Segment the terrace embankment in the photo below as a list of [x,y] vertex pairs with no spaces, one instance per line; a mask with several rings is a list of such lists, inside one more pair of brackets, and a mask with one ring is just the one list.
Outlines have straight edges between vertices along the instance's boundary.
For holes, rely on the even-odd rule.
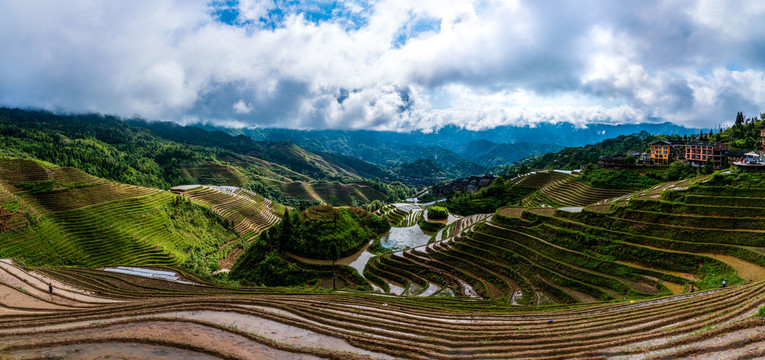
[[238,257],[242,255],[248,243],[252,242],[261,232],[279,221],[286,207],[251,191],[237,187],[227,186],[187,185],[174,187],[171,191],[191,199],[197,200],[209,205],[211,209],[225,221],[233,225],[233,229],[245,240],[235,239],[222,244],[215,252],[214,257],[219,259],[218,264],[221,269],[229,270],[235,264]]
[[30,265],[69,265],[94,267],[113,265],[164,266],[182,264],[195,257],[201,263],[190,266],[203,266],[218,259],[213,255],[221,244],[235,240],[238,236],[203,205],[195,202],[180,201],[180,197],[159,190],[117,183],[97,178],[73,168],[62,168],[34,160],[4,159],[0,161],[0,205],[7,213],[6,220],[0,231],[0,257],[15,257]]
[[[723,357],[744,349],[751,352],[764,341],[754,333],[765,324],[759,317],[751,317],[764,302],[765,283],[747,283],[720,289],[639,301],[568,307],[510,307],[491,301],[434,298],[418,299],[362,294],[331,294],[267,288],[229,288],[200,282],[197,286],[90,270],[63,268],[35,269],[81,293],[91,293],[98,298],[119,300],[123,302],[39,310],[34,313],[9,313],[0,318],[0,356],[59,356],[80,347],[82,354],[105,352],[116,355],[126,347],[134,348],[150,357],[155,357],[152,349],[161,349],[164,354],[238,359],[383,358],[444,359],[563,358],[589,358],[654,355],[679,348],[681,355],[693,354],[691,347],[712,345],[713,353]],[[29,311],[0,297],[1,309]],[[19,271],[29,273],[29,269],[11,265]]]
[[566,174],[553,171],[545,171],[528,174],[519,178],[515,179],[518,185],[539,189],[529,195],[521,201],[521,205],[525,207],[532,207],[551,206],[555,207],[564,206],[584,206],[596,203],[605,200],[625,196],[634,192],[634,190],[610,189],[606,189],[594,187],[584,182],[580,181],[570,174]]
[[[605,206],[577,207],[575,211],[551,208],[536,209],[516,208],[500,208],[489,220],[479,222],[448,241],[435,243],[425,247],[382,256],[371,261],[367,270],[371,281],[420,287],[433,283],[444,288],[467,283],[480,296],[514,304],[568,303],[591,302],[643,298],[686,292],[691,288],[704,289],[720,287],[723,281],[730,283],[765,281],[765,255],[760,251],[765,223],[765,201],[756,201],[763,192],[758,189],[720,189],[687,182],[669,185],[664,199],[656,199],[648,193]],[[546,179],[525,177],[519,181],[543,180],[547,183],[566,178],[560,174],[540,175]]]

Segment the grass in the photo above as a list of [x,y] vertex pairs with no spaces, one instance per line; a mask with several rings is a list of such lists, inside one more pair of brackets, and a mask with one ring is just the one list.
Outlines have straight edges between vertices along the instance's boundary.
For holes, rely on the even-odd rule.
[[[5,160],[0,163],[0,179],[11,201],[6,203],[6,209],[28,209],[27,216],[22,218],[26,225],[10,231],[0,232],[0,240],[4,245],[0,250],[0,257],[15,257],[29,265],[65,265],[88,266],[131,265],[174,265],[205,266],[205,253],[213,253],[212,249],[237,237],[235,233],[227,229],[209,209],[197,203],[181,202],[177,196],[155,190],[105,181],[83,173],[76,169],[52,167],[44,168],[35,162],[27,160]],[[13,169],[25,168],[25,173],[17,173]]]
[[[765,189],[747,188],[713,188],[698,182],[688,189],[674,191],[673,197],[662,200],[635,200],[620,206],[613,206],[610,212],[585,211],[578,213],[550,210],[546,212],[532,212],[514,208],[499,210],[490,224],[480,224],[461,234],[462,239],[447,246],[436,244],[432,251],[411,251],[412,257],[397,258],[398,269],[405,265],[408,272],[424,278],[437,274],[466,280],[484,296],[506,301],[520,284],[524,294],[539,292],[556,302],[585,301],[570,297],[571,289],[586,294],[597,300],[646,298],[671,294],[662,281],[681,285],[692,284],[699,290],[718,288],[724,279],[731,285],[745,281],[737,276],[735,268],[724,262],[700,254],[715,253],[729,255],[765,267],[765,255],[745,247],[757,245],[765,225],[761,224],[760,212],[765,210],[765,202],[748,196],[765,194]],[[550,190],[575,181],[564,175],[543,173],[538,176],[528,176],[518,181],[526,186]],[[391,268],[378,267],[379,276],[389,279]],[[413,281],[410,275],[396,281]],[[556,198],[564,198],[568,192],[561,192]],[[542,197],[547,196],[541,190],[534,194]],[[705,204],[698,204],[700,196],[705,198]],[[587,198],[580,193],[580,199]]]

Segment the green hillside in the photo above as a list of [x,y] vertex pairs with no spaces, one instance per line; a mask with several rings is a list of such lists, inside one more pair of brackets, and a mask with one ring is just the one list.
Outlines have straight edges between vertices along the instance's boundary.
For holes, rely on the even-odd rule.
[[118,183],[94,177],[74,168],[63,168],[35,160],[1,159],[0,164],[0,203],[2,215],[0,238],[0,257],[13,257],[29,265],[72,265],[88,267],[123,265],[182,265],[190,269],[203,268],[215,270],[217,266],[216,252],[222,244],[240,240],[239,236],[206,206],[160,190]]
[[[389,230],[390,226],[386,220],[357,207],[338,208],[322,205],[301,211],[286,211],[283,221],[264,232],[240,258],[231,270],[229,278],[255,284],[273,286],[287,286],[302,285],[312,280],[316,281],[326,276],[321,270],[326,271],[326,267],[311,265],[293,258],[293,254],[310,259],[334,260],[353,254],[379,234]],[[345,283],[357,283],[365,287],[366,282],[354,269],[344,266],[339,269],[346,277]]]
[[[719,288],[724,279],[728,284],[765,280],[765,258],[762,241],[765,188],[751,186],[764,184],[762,175],[718,175],[705,182],[701,179],[667,184],[633,196],[631,200],[567,211],[553,208],[503,208],[494,213],[488,221],[474,225],[455,237],[450,237],[426,247],[408,250],[399,255],[385,255],[371,259],[366,271],[375,274],[381,287],[387,278],[402,286],[421,286],[430,282],[464,294],[522,304],[574,303],[641,298],[688,291],[691,285],[698,289]],[[523,183],[531,187],[531,179],[522,179]]]
[[524,160],[524,164],[533,169],[577,169],[591,163],[596,164],[600,156],[617,153],[644,152],[650,143],[659,140],[679,140],[683,138],[678,135],[668,136],[653,136],[643,130],[640,133],[631,135],[623,135],[602,141],[592,145],[588,145],[581,147],[567,147],[557,152],[553,152],[535,156]]
[[[60,166],[77,168],[89,174],[123,183],[165,189],[178,185],[193,184],[231,185],[248,189],[263,195],[274,201],[294,206],[310,206],[320,202],[353,205],[351,197],[343,195],[344,190],[338,190],[339,195],[314,196],[314,191],[298,192],[286,191],[289,183],[302,183],[301,187],[311,188],[316,181],[325,180],[333,182],[337,188],[347,188],[339,182],[363,182],[362,178],[384,178],[390,174],[364,161],[340,155],[318,154],[304,150],[289,142],[256,142],[244,136],[235,137],[219,132],[207,132],[198,128],[133,120],[127,122],[115,117],[92,114],[80,115],[58,115],[47,112],[0,108],[0,148],[5,156],[37,158]],[[356,201],[361,202],[388,198],[381,194],[366,193],[355,197]]]

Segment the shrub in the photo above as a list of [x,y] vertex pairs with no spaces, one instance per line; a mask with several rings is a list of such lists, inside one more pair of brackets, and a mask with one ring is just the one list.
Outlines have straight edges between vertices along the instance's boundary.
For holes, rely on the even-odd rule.
[[446,208],[438,206],[431,206],[427,207],[428,214],[428,218],[433,219],[447,219],[448,217],[448,211]]
[[446,226],[445,224],[437,222],[433,222],[422,219],[418,224],[423,231],[431,232],[435,232],[438,231]]
[[332,259],[335,255],[332,250],[332,245],[336,246],[340,257],[351,255],[371,239],[390,229],[390,225],[385,220],[362,209],[354,208],[335,208],[326,205],[322,205],[301,211],[286,211],[282,221],[276,226],[259,235],[271,248],[289,251],[297,255],[315,259]]
[[578,179],[593,186],[602,188],[613,189],[631,189],[636,190],[648,188],[660,183],[661,181],[649,175],[641,175],[637,170],[615,170],[605,169],[597,167],[593,167],[586,170]]

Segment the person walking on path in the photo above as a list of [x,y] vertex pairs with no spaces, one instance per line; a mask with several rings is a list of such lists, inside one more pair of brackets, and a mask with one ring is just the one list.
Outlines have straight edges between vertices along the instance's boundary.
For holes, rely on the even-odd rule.
[[690,290],[690,291],[692,294],[695,290],[694,285],[691,285]]
[[51,302],[53,299],[53,288],[52,283],[49,282],[49,293],[51,298]]
[[722,281],[722,286],[723,288],[726,287],[727,283],[727,281],[725,280]]

